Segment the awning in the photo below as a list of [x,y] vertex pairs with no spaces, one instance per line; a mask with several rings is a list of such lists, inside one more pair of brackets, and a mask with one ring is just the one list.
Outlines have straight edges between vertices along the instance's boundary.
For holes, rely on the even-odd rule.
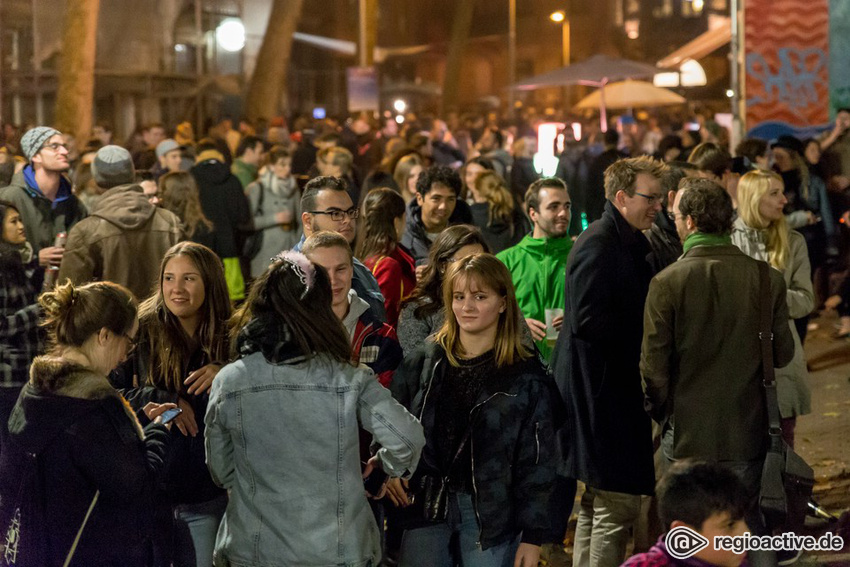
[[657,62],[657,67],[670,68],[677,68],[684,62],[689,59],[694,60],[698,60],[708,55],[731,41],[731,22],[728,22],[707,31],[678,49],[663,59]]

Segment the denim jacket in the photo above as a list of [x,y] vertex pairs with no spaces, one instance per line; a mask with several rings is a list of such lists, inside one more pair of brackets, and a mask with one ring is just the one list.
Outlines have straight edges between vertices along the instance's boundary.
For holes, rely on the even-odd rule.
[[206,418],[207,462],[214,481],[230,491],[230,500],[216,540],[215,565],[237,567],[283,565],[319,566],[377,564],[380,560],[379,532],[366,498],[360,474],[358,424],[371,433],[381,449],[376,453],[388,475],[408,477],[415,468],[425,441],[421,425],[379,384],[371,370],[335,362],[325,355],[290,360],[281,364],[269,364],[259,351],[222,368],[213,384]]

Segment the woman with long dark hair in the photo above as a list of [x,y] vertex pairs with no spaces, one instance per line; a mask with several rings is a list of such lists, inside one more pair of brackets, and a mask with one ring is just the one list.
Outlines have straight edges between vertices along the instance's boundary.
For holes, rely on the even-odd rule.
[[[456,261],[449,267],[443,285],[442,299],[446,307],[446,319],[438,333],[406,359],[396,375],[414,377],[421,386],[412,403],[412,412],[421,419],[427,441],[420,463],[406,488],[401,481],[392,481],[389,491],[391,500],[410,511],[409,523],[401,541],[400,567],[465,565],[534,567],[538,564],[539,546],[549,538],[552,528],[549,504],[555,481],[553,410],[557,394],[554,383],[534,353],[523,345],[521,333],[522,321],[509,271],[497,258],[488,254],[476,254]],[[408,491],[415,496],[411,504]]]
[[397,329],[397,335],[403,350],[407,353],[411,352],[429,336],[441,328],[445,317],[442,298],[442,285],[444,275],[450,263],[469,255],[489,251],[487,244],[480,230],[470,225],[455,225],[447,228],[440,234],[431,246],[426,267],[411,296],[403,301]]
[[369,509],[360,470],[358,424],[371,433],[380,448],[368,463],[366,473],[378,467],[391,476],[406,476],[414,469],[424,442],[421,425],[396,402],[367,369],[351,364],[348,335],[331,308],[332,290],[327,273],[298,252],[285,252],[255,281],[245,305],[234,316],[235,346],[241,358],[223,369],[213,384],[206,420],[206,442],[209,468],[216,482],[231,494],[216,544],[215,565],[265,566],[270,565],[377,565],[381,558],[379,529]]
[[414,259],[399,241],[405,229],[406,209],[403,198],[392,189],[384,187],[371,190],[365,198],[362,210],[364,220],[359,224],[360,230],[356,254],[371,271],[376,279],[384,297],[388,323],[393,327],[397,326],[402,301],[412,293],[416,283]]
[[43,294],[40,299],[52,345],[51,354],[36,358],[9,422],[11,442],[0,457],[0,533],[4,534],[4,565],[33,566],[149,566],[152,515],[150,507],[168,444],[168,433],[159,416],[175,404],[149,404],[145,409],[151,421],[144,429],[119,393],[110,385],[107,376],[134,348],[138,327],[136,300],[127,288],[108,282],[97,282],[78,287],[69,282]]
[[158,189],[162,207],[174,213],[182,221],[186,239],[209,247],[213,242],[213,224],[204,214],[201,206],[197,184],[191,173],[183,171],[167,173],[159,179]]
[[226,493],[214,484],[207,469],[203,441],[204,421],[211,384],[229,357],[227,324],[231,311],[221,260],[211,249],[193,242],[182,242],[170,248],[161,262],[159,289],[139,307],[140,327],[138,345],[133,357],[112,375],[113,384],[124,392],[133,407],[138,411],[151,401],[176,403],[183,412],[174,420],[178,430],[172,431],[172,443],[158,501],[162,518],[157,549],[159,562],[191,567],[211,564],[214,541],[226,503]]
[[40,273],[32,248],[26,240],[26,235],[20,213],[12,203],[0,200],[0,218],[2,225],[0,236],[0,455],[7,441],[9,416],[21,389],[27,381],[30,362],[43,350],[43,339],[38,327],[41,310],[37,302],[38,291],[41,286],[36,275]]

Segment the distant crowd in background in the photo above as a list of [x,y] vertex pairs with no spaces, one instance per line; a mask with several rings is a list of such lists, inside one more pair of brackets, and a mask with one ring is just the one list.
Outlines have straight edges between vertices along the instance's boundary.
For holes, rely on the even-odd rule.
[[[727,535],[768,532],[756,509],[770,408],[752,402],[762,398],[758,296],[770,296],[781,437],[793,448],[797,418],[812,411],[803,346],[812,316],[822,309],[838,310],[836,337],[850,337],[847,224],[850,220],[850,109],[841,109],[833,127],[817,138],[745,139],[730,151],[727,129],[699,115],[682,120],[618,118],[606,132],[586,121],[578,138],[570,125],[558,137],[553,175],[538,173],[536,127],[547,118],[528,112],[508,123],[495,114],[375,120],[362,114],[345,120],[277,119],[261,124],[223,119],[198,136],[190,123],[144,125],[118,145],[108,124],[98,124],[85,142],[46,126],[4,126],[0,165],[0,522],[30,493],[46,501],[39,545],[19,526],[15,535],[33,564],[113,565],[353,564],[537,566],[541,545],[563,541],[579,480],[584,484],[575,539],[574,566],[614,567],[624,561],[629,538],[653,565],[675,564],[658,536],[681,524],[705,534],[721,523]],[[697,555],[711,565],[739,565],[743,557]],[[752,555],[752,565],[776,565],[776,557]],[[647,511],[657,497],[662,525]],[[764,279],[756,259],[774,268]]]

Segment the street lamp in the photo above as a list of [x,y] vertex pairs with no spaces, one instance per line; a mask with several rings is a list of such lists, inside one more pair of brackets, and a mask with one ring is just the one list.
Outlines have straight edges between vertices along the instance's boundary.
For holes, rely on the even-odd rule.
[[[570,23],[565,10],[559,10],[549,15],[552,22],[561,24],[562,32],[562,66],[567,67],[570,63]],[[564,86],[563,93],[564,110],[566,111],[569,105],[569,87]]]
[[220,23],[215,32],[216,41],[221,48],[229,52],[238,52],[245,46],[245,28],[241,20],[234,18],[227,18]]

